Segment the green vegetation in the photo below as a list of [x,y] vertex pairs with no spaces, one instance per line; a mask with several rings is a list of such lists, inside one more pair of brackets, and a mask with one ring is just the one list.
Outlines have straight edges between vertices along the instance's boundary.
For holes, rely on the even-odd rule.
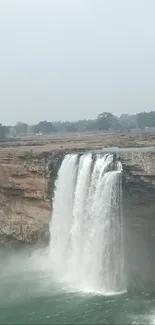
[[118,117],[108,112],[104,112],[98,115],[96,119],[81,120],[73,122],[65,121],[66,122],[58,121],[54,122],[42,121],[35,125],[29,125],[23,122],[19,122],[14,126],[4,126],[0,123],[0,141],[4,140],[7,138],[19,137],[32,134],[47,134],[59,132],[59,133],[72,132],[77,132],[96,131],[100,130],[107,131],[116,131],[114,132],[123,131],[129,131],[134,129],[138,129],[143,130],[146,128],[155,127],[155,110],[150,112],[142,112],[134,115],[124,114]]
[[45,121],[43,121],[39,122],[36,126],[35,124],[32,129],[34,133],[39,133],[48,134],[54,132],[56,132],[56,129],[54,125],[53,124],[53,123]]
[[122,128],[122,126],[118,118],[111,113],[105,112],[100,114],[99,113],[97,120],[98,129],[101,130],[107,130],[112,129],[118,131],[116,130],[121,130]]
[[27,133],[28,129],[28,125],[26,123],[18,122],[15,126],[15,132],[17,136],[22,136]]
[[6,139],[9,132],[9,127],[5,126],[4,127],[1,123],[0,126],[0,140],[5,140]]

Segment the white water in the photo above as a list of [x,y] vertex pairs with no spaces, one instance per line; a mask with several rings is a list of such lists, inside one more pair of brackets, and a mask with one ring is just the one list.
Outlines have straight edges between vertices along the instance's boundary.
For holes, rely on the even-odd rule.
[[55,191],[51,229],[50,256],[53,270],[59,279],[64,282],[78,290],[89,292],[97,292],[107,294],[119,293],[125,290],[124,269],[123,238],[123,219],[121,205],[122,194],[121,187],[121,173],[122,167],[120,161],[117,165],[117,170],[108,171],[112,169],[113,156],[109,155],[101,156],[96,154],[95,161],[91,153],[82,155],[79,159],[77,154],[66,155],[59,171]]

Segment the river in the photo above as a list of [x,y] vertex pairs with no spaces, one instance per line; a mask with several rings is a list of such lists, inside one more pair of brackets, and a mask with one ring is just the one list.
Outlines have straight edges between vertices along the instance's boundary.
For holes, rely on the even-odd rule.
[[15,251],[9,252],[1,250],[0,257],[1,262],[0,275],[0,324],[146,324],[155,324],[155,297],[147,295],[131,295],[124,293],[117,295],[106,296],[99,294],[84,292],[68,286],[59,280],[52,272],[50,262],[47,258],[48,252],[41,250],[31,251],[33,250],[24,249],[16,252]]

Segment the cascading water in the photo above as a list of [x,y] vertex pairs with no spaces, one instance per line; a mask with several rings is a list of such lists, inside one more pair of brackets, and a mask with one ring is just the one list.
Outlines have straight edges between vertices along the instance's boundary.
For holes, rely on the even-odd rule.
[[110,294],[125,291],[124,268],[123,239],[123,225],[122,206],[121,173],[122,167],[120,162],[114,164],[112,155],[101,156],[100,154],[93,156],[90,152],[79,157],[77,154],[66,155],[59,171],[56,185],[53,208],[53,213],[51,225],[51,236],[50,251],[52,267],[58,278],[79,290],[90,292],[99,292],[105,294]]

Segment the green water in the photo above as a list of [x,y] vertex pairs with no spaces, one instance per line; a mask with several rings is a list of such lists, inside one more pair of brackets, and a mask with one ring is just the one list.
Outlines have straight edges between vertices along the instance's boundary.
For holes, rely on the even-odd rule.
[[19,253],[12,252],[12,253],[1,252],[0,255],[1,266],[0,271],[0,324],[155,324],[155,298],[148,295],[134,296],[130,296],[126,293],[120,295],[108,296],[98,295],[94,293],[88,293],[69,289],[67,285],[55,278],[50,267],[50,260],[47,261],[47,256],[42,257],[42,252],[40,251],[33,253],[29,251],[23,251]]

